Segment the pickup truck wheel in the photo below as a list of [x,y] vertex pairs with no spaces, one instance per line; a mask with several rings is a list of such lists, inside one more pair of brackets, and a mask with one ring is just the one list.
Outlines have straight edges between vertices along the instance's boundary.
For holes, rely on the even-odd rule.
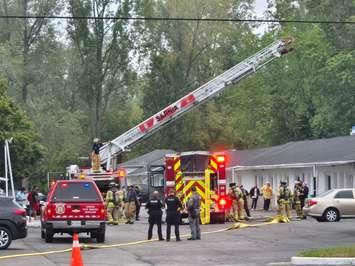
[[51,232],[46,229],[44,233],[45,242],[48,243],[54,242],[53,241],[53,237],[54,233]]
[[12,235],[10,231],[6,228],[4,227],[0,227],[0,250],[5,249],[11,244],[12,240]]
[[96,235],[97,243],[104,243],[105,241],[105,230],[101,231],[99,231]]

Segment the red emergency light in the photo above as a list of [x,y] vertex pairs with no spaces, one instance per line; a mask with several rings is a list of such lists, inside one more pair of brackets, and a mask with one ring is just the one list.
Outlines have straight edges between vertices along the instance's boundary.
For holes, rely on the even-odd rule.
[[221,210],[225,210],[230,208],[231,202],[224,196],[220,197],[219,197],[217,201],[218,207]]
[[221,198],[219,201],[219,205],[224,206],[225,206],[227,202],[226,201],[224,198]]

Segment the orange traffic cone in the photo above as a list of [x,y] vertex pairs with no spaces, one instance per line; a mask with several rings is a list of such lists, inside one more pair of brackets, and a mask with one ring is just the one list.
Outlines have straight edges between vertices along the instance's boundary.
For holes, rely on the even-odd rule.
[[71,266],[83,266],[83,261],[81,255],[79,240],[78,235],[77,233],[74,233],[73,237],[72,254],[71,262]]

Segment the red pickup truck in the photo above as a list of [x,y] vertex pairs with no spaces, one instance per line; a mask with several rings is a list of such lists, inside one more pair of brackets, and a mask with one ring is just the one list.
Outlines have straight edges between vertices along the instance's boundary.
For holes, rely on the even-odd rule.
[[95,183],[90,180],[59,180],[50,189],[46,203],[42,209],[41,214],[41,237],[47,242],[52,242],[54,234],[59,233],[66,233],[71,234],[84,232],[88,234],[90,233],[91,238],[96,238],[97,242],[101,243],[105,241],[106,213],[104,202],[99,190]]

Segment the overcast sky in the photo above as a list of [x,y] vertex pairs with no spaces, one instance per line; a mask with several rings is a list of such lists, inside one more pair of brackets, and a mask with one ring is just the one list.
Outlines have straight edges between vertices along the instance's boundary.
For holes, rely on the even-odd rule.
[[258,17],[262,17],[264,12],[266,11],[267,7],[267,0],[255,0],[255,13],[256,13]]

